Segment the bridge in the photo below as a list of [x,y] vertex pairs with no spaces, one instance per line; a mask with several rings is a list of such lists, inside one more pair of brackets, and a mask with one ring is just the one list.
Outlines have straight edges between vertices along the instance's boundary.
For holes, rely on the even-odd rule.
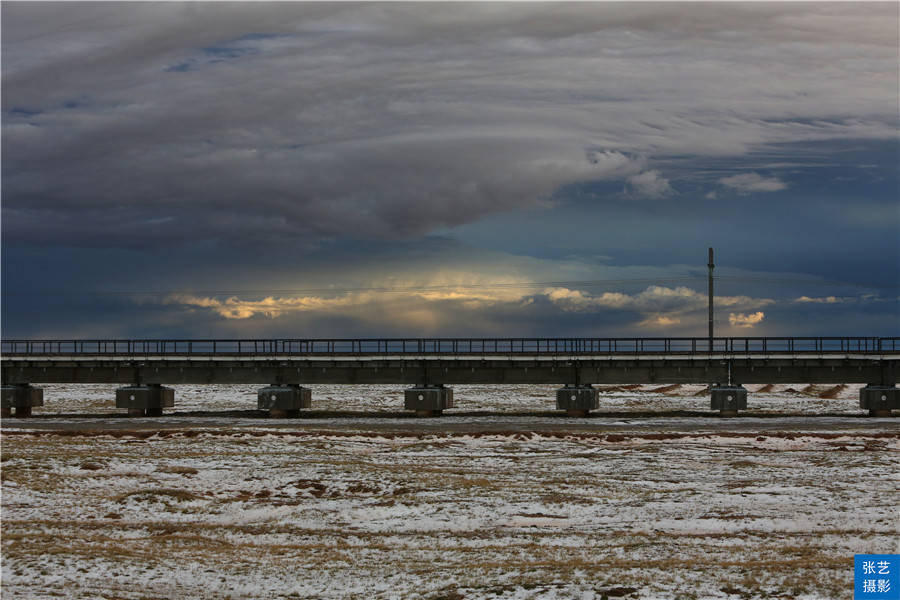
[[116,405],[134,415],[157,415],[174,404],[174,391],[164,384],[268,383],[258,393],[258,407],[277,417],[292,416],[311,405],[311,391],[304,384],[407,384],[404,407],[422,416],[434,416],[453,406],[452,384],[562,384],[557,393],[557,408],[573,416],[585,416],[599,405],[597,384],[662,383],[709,383],[712,410],[729,417],[747,406],[746,383],[863,383],[859,406],[881,417],[900,409],[896,375],[900,361],[900,337],[681,337],[677,338],[511,338],[147,340],[3,340],[0,344],[2,356],[2,415],[29,416],[33,406],[43,405],[43,392],[35,383],[96,383],[125,384],[116,391]]

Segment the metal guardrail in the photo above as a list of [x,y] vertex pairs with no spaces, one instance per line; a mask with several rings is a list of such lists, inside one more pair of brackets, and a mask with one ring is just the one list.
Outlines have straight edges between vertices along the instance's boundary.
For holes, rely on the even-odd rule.
[[230,339],[208,340],[194,339],[166,340],[3,340],[0,344],[0,354],[5,357],[50,356],[195,356],[199,357],[234,356],[374,355],[424,354],[431,355],[472,355],[523,354],[528,355],[619,354],[649,354],[698,355],[714,353],[768,354],[827,353],[867,353],[871,354],[900,352],[900,337],[731,337],[717,338],[695,337],[691,338],[434,338],[412,339]]

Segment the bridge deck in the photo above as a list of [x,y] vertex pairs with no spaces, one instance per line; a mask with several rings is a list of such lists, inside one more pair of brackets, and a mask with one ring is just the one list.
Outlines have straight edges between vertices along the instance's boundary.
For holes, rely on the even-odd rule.
[[667,338],[516,338],[269,340],[3,340],[2,376],[5,383],[269,383],[401,383],[488,384],[525,383],[703,383],[733,381],[739,383],[894,383],[900,358],[900,337],[833,337],[829,338],[745,337],[735,338]]

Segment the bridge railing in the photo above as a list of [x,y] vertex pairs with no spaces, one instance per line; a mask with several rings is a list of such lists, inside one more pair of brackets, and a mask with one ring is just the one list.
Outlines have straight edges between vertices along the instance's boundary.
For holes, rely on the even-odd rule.
[[705,337],[676,337],[670,338],[431,338],[333,339],[183,339],[157,340],[147,339],[125,340],[1,340],[0,353],[5,357],[38,356],[247,356],[360,355],[549,355],[622,355],[633,354],[700,355],[704,354],[893,353],[900,352],[900,337],[723,337],[710,339]]

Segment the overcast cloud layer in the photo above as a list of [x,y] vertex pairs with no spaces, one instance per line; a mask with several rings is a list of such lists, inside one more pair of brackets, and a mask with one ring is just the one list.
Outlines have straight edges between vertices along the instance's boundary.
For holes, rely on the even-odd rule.
[[[898,334],[898,3],[588,3],[562,4],[2,3],[2,200],[4,335],[58,335],[92,331],[109,335],[261,334],[276,330],[292,335],[416,334],[438,335],[485,326],[497,334],[702,333],[702,280],[684,285],[647,281],[628,289],[590,290],[575,283],[584,279],[701,276],[706,246],[714,244],[746,285],[722,296],[748,298],[718,316],[724,332]],[[436,296],[343,291],[401,281],[411,287],[497,283],[503,274],[531,286],[513,294]],[[117,290],[171,290],[152,301],[121,297],[40,304],[33,293],[61,285],[71,294]],[[775,283],[777,274],[854,283],[842,289],[788,289]],[[268,293],[331,286],[334,293]],[[680,303],[660,303],[660,290],[672,290]],[[848,298],[845,302],[795,301],[801,298]]]

